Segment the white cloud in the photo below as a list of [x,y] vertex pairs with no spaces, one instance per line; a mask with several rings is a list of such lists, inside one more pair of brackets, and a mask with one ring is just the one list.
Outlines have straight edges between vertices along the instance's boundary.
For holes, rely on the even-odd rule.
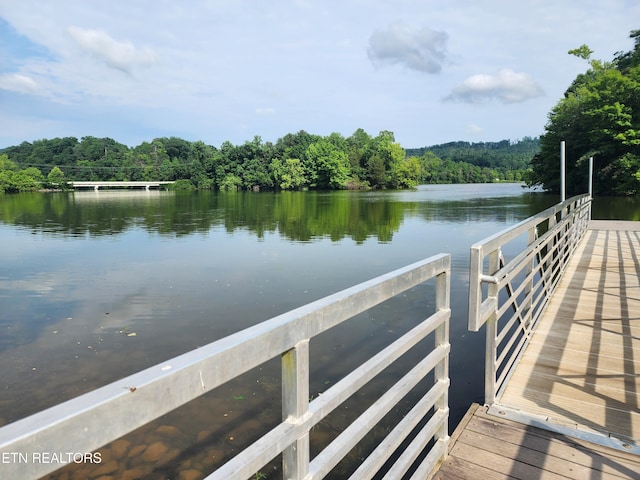
[[377,30],[370,36],[368,53],[369,57],[374,64],[401,64],[411,69],[429,73],[439,73],[446,60],[446,45],[448,38],[447,33],[432,30],[428,27],[423,27],[418,29],[410,27],[402,22],[397,22],[390,25],[386,31]]
[[[131,2],[88,2],[84,0],[25,0],[0,2],[0,15],[7,28],[2,33],[2,60],[0,64],[0,148],[28,140],[66,136],[108,136],[133,146],[158,136],[180,136],[217,145],[227,140],[240,144],[257,134],[269,142],[302,129],[312,133],[349,135],[360,127],[374,135],[381,130],[392,130],[401,143],[409,147],[466,139],[468,124],[475,120],[483,128],[482,139],[518,138],[542,133],[549,111],[577,75],[589,67],[585,62],[567,55],[567,51],[584,43],[595,51],[594,58],[611,59],[613,53],[634,48],[628,36],[640,16],[640,3],[636,0],[583,0],[580,5],[554,0],[539,0],[535,2],[404,0],[399,2],[284,0],[266,2],[193,0],[189,2],[138,0]],[[510,102],[517,117],[504,115],[505,102]],[[511,67],[514,80],[498,72],[503,67]],[[515,103],[542,94],[542,87],[547,95],[534,101]],[[481,123],[474,102],[483,102]],[[451,103],[441,100],[450,93]]]
[[519,73],[509,69],[504,69],[499,71],[497,75],[477,74],[469,77],[459,85],[455,87],[447,98],[449,100],[455,100],[467,103],[477,103],[492,100],[497,100],[507,104],[523,102],[529,99],[544,95],[544,92],[531,76],[525,73]]
[[135,47],[131,42],[121,42],[114,39],[105,32],[100,30],[85,29],[71,25],[67,30],[73,39],[83,50],[92,54],[104,62],[111,67],[129,74],[136,65],[145,66],[153,65],[156,61],[156,56],[152,49],[146,48],[141,49]]
[[476,124],[469,124],[467,128],[467,133],[473,136],[477,136],[482,134],[484,131],[484,129]]
[[36,93],[39,89],[38,85],[31,77],[16,73],[11,73],[9,74],[4,74],[0,75],[0,89],[8,90],[20,93],[25,93],[29,94]]

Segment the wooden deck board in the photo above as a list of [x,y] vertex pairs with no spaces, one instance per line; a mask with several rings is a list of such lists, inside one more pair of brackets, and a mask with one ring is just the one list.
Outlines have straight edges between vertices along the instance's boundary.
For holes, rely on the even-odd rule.
[[[601,355],[617,355],[620,348],[628,350],[623,352],[626,358],[631,359],[634,351],[640,351],[640,335],[626,335],[618,323],[600,325],[600,337]],[[590,339],[594,326],[585,323],[583,330],[576,329],[569,335],[559,330],[547,332],[546,335],[538,334],[530,343],[529,347],[532,352],[534,348],[540,350],[545,346],[562,348],[563,344],[567,349],[576,350],[583,350],[585,339]]]
[[503,418],[499,418],[488,414],[485,407],[474,404],[470,410],[471,415],[465,417],[452,436],[448,457],[432,478],[436,480],[497,479],[583,479],[587,478],[610,479],[637,479],[640,471],[640,456],[622,452],[556,433],[525,425]]
[[639,221],[632,224],[620,224],[613,231],[591,226],[565,273],[527,348],[510,379],[498,403],[516,410],[549,417],[563,424],[575,424],[586,429],[602,431],[640,443],[640,234],[637,230]]
[[[632,375],[627,375],[616,372],[601,372],[593,377],[584,375],[584,366],[566,363],[560,366],[556,364],[528,358],[523,358],[519,366],[524,372],[528,369],[532,380],[531,385],[538,383],[546,388],[546,382],[552,381],[557,377],[561,378],[564,384],[595,392],[606,392],[613,397],[619,395],[632,394],[640,389],[640,379]],[[524,387],[530,383],[520,381],[524,374],[511,381],[512,387]],[[638,405],[629,405],[631,410],[635,409],[639,411]],[[620,400],[626,402],[628,398]]]
[[[640,479],[640,455],[624,451],[630,449],[637,452],[640,444],[640,222],[599,221],[590,223],[587,233],[566,271],[537,328],[490,416],[487,407],[473,405],[452,436],[448,456],[433,478],[438,480],[495,479]],[[586,439],[603,439],[600,443],[592,443]],[[545,425],[544,430],[532,425]]]

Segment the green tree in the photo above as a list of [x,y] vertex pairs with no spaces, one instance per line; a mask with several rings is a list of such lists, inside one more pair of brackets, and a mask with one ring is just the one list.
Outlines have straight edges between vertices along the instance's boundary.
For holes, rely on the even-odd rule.
[[274,157],[283,158],[299,158],[304,164],[306,161],[306,153],[309,146],[313,143],[320,140],[322,137],[318,135],[311,134],[301,129],[298,133],[289,133],[285,135],[276,142],[274,152]]
[[35,191],[42,188],[44,177],[38,168],[34,167],[29,167],[22,170],[14,170],[10,169],[0,170],[0,191],[10,193],[33,191]]
[[227,191],[235,191],[239,190],[242,186],[242,179],[236,175],[232,173],[225,175],[219,185],[220,190]]
[[610,63],[590,59],[591,51],[586,45],[569,52],[589,61],[590,69],[577,77],[562,98],[550,112],[545,134],[541,138],[541,150],[532,161],[532,170],[527,183],[533,185],[541,185],[547,190],[556,192],[560,190],[559,151],[561,141],[566,141],[566,188],[569,193],[586,192],[588,170],[585,160],[591,156],[595,157],[594,182],[594,192],[601,194],[637,194],[640,190],[638,151],[640,144],[640,39],[636,31],[631,34],[636,41],[634,53],[620,55]]
[[57,188],[65,188],[66,182],[64,174],[62,170],[58,166],[54,166],[47,175],[47,182],[50,187]]
[[192,182],[199,189],[211,189],[214,183],[214,178],[209,177],[209,173],[213,173],[212,167],[214,151],[215,149],[205,144],[201,141],[197,141],[192,144],[191,149],[192,161],[189,167],[189,171],[188,175]]
[[10,160],[7,154],[0,154],[0,171],[7,170],[17,170],[17,166],[14,162]]
[[323,139],[308,146],[307,153],[308,165],[312,171],[313,178],[315,184],[310,185],[321,189],[340,189],[345,187],[350,178],[350,167],[348,158],[345,152],[339,149],[331,139]]
[[398,188],[405,183],[405,174],[410,171],[404,168],[404,164],[406,156],[406,151],[395,140],[393,132],[387,131],[381,131],[378,136],[372,139],[371,144],[372,153],[369,157],[366,165],[367,179],[372,187],[387,188]]
[[403,188],[415,188],[419,183],[421,176],[421,167],[419,159],[414,156],[406,158],[403,158],[396,168],[396,172],[395,174],[397,179],[398,185]]
[[372,137],[362,129],[358,128],[351,136],[346,139],[347,151],[352,174],[357,180],[364,181],[367,177],[367,166],[370,158],[373,152],[372,145]]
[[274,158],[270,166],[271,171],[277,185],[284,190],[291,190],[303,188],[307,183],[304,168],[300,159],[294,158],[285,158],[287,159]]
[[410,174],[410,170],[406,162],[406,153],[399,143],[387,143],[382,150],[385,160],[385,165],[388,172],[388,186],[391,188],[397,188],[409,186],[412,181],[406,176]]
[[421,168],[421,176],[420,180],[426,183],[441,183],[437,181],[437,175],[441,168],[442,163],[442,159],[432,152],[427,150],[420,158]]
[[13,173],[17,168],[14,162],[10,160],[7,154],[0,154],[0,193],[4,193],[6,191],[10,191],[11,185],[11,180]]
[[63,165],[67,171],[74,170],[74,179],[79,180],[122,180],[127,179],[126,167],[129,162],[130,151],[128,147],[110,138],[98,138],[90,136],[82,137],[80,142],[75,144],[73,148],[73,156],[75,159],[75,165],[69,165],[69,159],[61,158],[59,162],[55,162],[55,165]]
[[377,153],[375,153],[368,159],[366,168],[367,176],[368,181],[372,187],[379,187],[381,188],[385,186],[387,182],[387,178],[384,159]]

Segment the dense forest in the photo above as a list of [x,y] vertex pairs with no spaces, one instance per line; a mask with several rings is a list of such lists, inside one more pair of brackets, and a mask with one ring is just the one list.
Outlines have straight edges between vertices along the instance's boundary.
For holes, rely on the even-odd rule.
[[405,151],[395,140],[393,132],[383,131],[374,137],[359,129],[348,138],[336,133],[323,137],[302,131],[284,136],[274,143],[264,142],[257,136],[241,145],[225,142],[218,148],[199,141],[193,142],[174,137],[155,139],[132,148],[109,138],[84,137],[79,140],[74,137],[46,139],[23,143],[0,151],[0,191],[9,192],[36,190],[43,188],[59,188],[70,180],[162,180],[177,181],[174,188],[234,190],[375,189],[411,188],[422,183],[483,183],[501,181],[521,181],[531,157],[536,153],[537,140],[527,139],[513,144],[507,140],[494,143],[470,144],[461,142]]
[[505,140],[497,142],[483,142],[473,143],[461,141],[414,149],[406,149],[407,155],[420,157],[429,152],[442,159],[468,163],[472,165],[494,169],[503,172],[511,170],[525,170],[529,168],[531,160],[539,151],[539,138],[526,137],[516,142]]
[[545,133],[540,137],[540,152],[533,158],[531,175],[528,179],[529,185],[541,185],[546,190],[557,192],[560,188],[559,142],[565,141],[566,151],[566,189],[568,193],[585,193],[588,189],[588,158],[594,157],[593,193],[597,194],[640,195],[640,30],[634,30],[629,37],[635,40],[635,50],[615,54],[613,61],[607,62],[591,59],[592,52],[586,44],[568,52],[587,61],[590,67],[586,72],[577,76],[550,114]]

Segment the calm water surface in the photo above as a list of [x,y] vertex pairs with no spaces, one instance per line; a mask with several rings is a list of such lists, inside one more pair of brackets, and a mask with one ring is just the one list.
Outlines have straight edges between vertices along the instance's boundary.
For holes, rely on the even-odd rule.
[[[0,196],[0,238],[3,258],[0,267],[0,426],[53,405],[347,287],[440,252],[452,253],[451,391],[451,428],[458,422],[472,401],[483,401],[483,334],[466,332],[469,246],[474,243],[557,202],[557,197],[523,189],[513,184],[423,186],[414,191],[382,192],[185,193],[112,191]],[[103,470],[110,460],[113,474],[141,471],[147,478],[170,478],[187,469],[205,475],[220,462],[226,460],[278,421],[280,406],[279,366],[268,364],[223,387],[216,398],[207,395],[104,449]],[[312,393],[320,393],[365,358],[378,351],[383,337],[398,336],[424,317],[424,304],[412,299],[401,306],[379,310],[312,342]],[[595,199],[594,218],[640,219],[638,200]],[[315,450],[351,421],[348,415],[339,414],[316,431]],[[63,473],[76,478],[106,474],[76,467]],[[366,338],[351,344],[344,338]]]

